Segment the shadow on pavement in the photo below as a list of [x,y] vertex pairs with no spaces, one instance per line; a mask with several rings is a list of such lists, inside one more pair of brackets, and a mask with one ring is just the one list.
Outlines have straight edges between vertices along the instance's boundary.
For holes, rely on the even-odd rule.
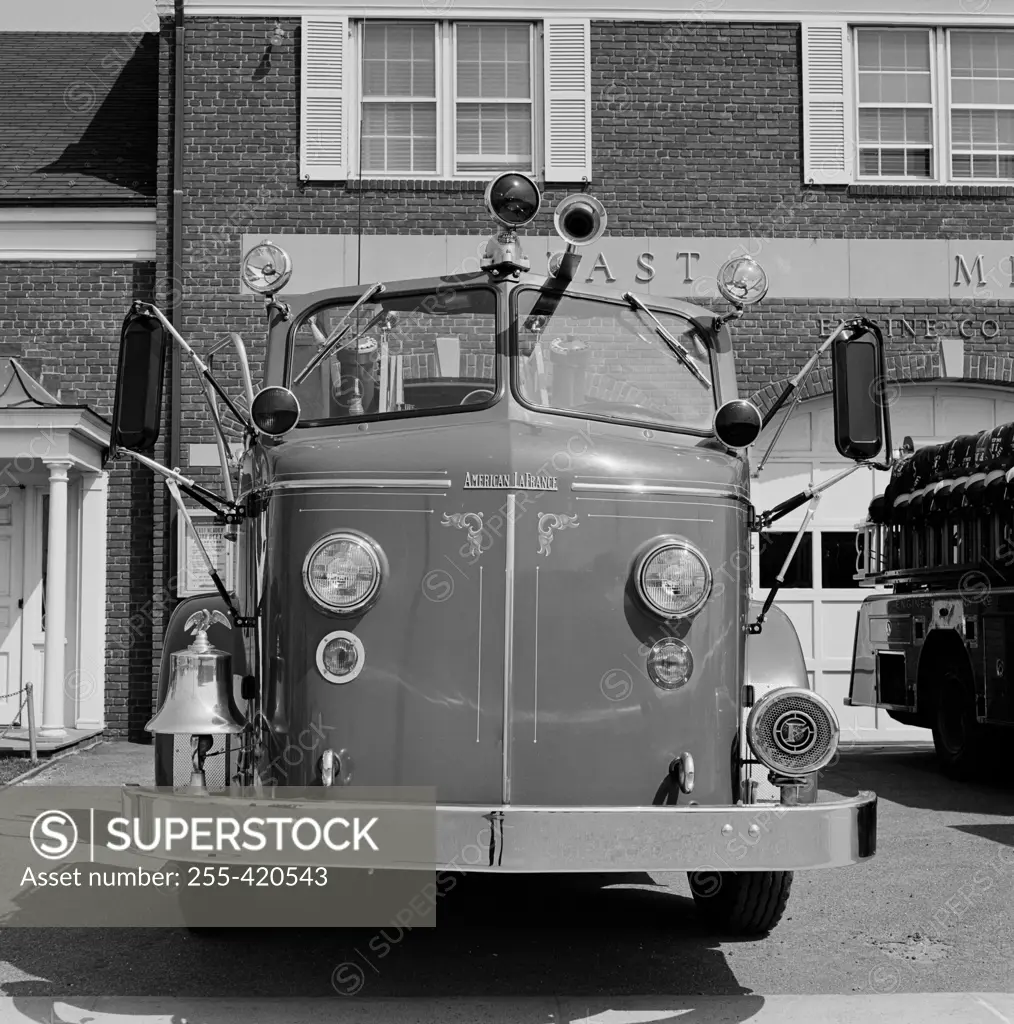
[[[9,996],[137,996],[332,997],[339,1006],[345,997],[540,997],[562,994],[584,997],[601,1009],[595,997],[661,992],[677,995],[751,995],[739,984],[719,947],[721,938],[703,929],[690,898],[651,885],[647,875],[628,876],[491,879],[471,877],[440,898],[437,929],[247,929],[200,936],[182,930],[126,929],[109,930],[7,929],[2,956],[25,980],[7,982],[4,988]],[[683,1014],[681,1024],[706,1020],[698,1015]]]
[[974,814],[1014,815],[1014,784],[1008,775],[989,780],[960,782],[950,779],[940,771],[932,748],[908,748],[893,750],[883,747],[867,749],[854,747],[839,751],[838,759],[820,774],[820,789],[844,796],[853,796],[860,790],[873,790],[881,798],[907,807]]
[[1014,848],[1014,824],[974,824],[970,825],[956,825],[950,826],[959,831],[985,838],[1002,845]]
[[[732,1000],[683,996],[646,996],[622,1001],[623,1009],[617,1009],[615,1000],[606,998],[520,999],[505,1005],[489,1001],[472,1001],[421,1006],[412,1001],[351,1004],[329,1000],[280,1001],[276,1008],[262,1001],[227,1002],[223,1005],[182,999],[134,1000],[126,999],[102,1000],[96,1008],[69,1000],[16,999],[13,1005],[17,1015],[10,1024],[129,1024],[176,1024],[197,1018],[204,1024],[245,1024],[250,1020],[285,1020],[297,1024],[319,1024],[336,1019],[353,1019],[364,1024],[416,1024],[420,1021],[448,1020],[463,1021],[495,1020],[503,1024],[543,1024],[548,1019],[575,1024],[593,1024],[618,1021],[645,1022],[678,1021],[682,1024],[733,1024],[753,1019],[766,1003],[761,996],[748,996]],[[277,1016],[263,1016],[273,1010]]]

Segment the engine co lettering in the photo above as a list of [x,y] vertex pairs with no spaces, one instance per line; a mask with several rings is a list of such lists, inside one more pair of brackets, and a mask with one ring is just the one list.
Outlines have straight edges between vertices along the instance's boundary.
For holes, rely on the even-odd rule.
[[[959,336],[966,339],[970,339],[977,335],[985,339],[993,339],[1000,335],[1002,329],[999,321],[994,318],[977,319],[968,317],[955,320],[947,319],[921,317],[917,318],[889,317],[879,322],[886,338],[914,338],[933,339]],[[827,318],[819,318],[819,328],[822,334],[828,334],[841,324],[843,319]]]

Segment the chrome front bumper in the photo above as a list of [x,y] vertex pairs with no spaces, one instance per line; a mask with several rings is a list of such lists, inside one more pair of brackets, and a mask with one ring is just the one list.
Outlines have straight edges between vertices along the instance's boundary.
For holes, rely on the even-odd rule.
[[[508,806],[504,807],[436,805],[436,863],[400,862],[388,866],[403,869],[527,873],[799,870],[842,866],[862,861],[875,854],[877,796],[863,791],[856,798],[805,805],[758,804],[729,806],[569,807]],[[123,789],[124,816],[146,820],[170,815],[191,818],[249,807],[257,802],[216,793],[198,794],[129,786]],[[325,819],[336,807],[324,801],[281,801],[302,816]],[[196,852],[181,858],[191,862],[230,863],[230,857]],[[293,864],[291,857],[258,854],[257,864]],[[281,802],[264,800],[264,812],[278,813]]]

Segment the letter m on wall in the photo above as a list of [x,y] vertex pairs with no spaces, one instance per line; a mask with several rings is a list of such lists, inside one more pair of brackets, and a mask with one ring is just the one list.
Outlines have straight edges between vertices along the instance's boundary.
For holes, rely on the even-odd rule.
[[590,22],[581,20],[547,19],[544,24],[545,124],[545,178],[547,182],[571,183],[591,180],[591,113]]
[[348,18],[312,16],[302,18],[302,49],[300,121],[300,180],[341,181],[347,179],[348,119],[344,81],[348,35]]
[[845,23],[803,22],[802,27],[802,69],[804,133],[803,174],[805,182],[817,184],[848,183],[853,180],[855,156],[853,123],[852,84],[848,27]]

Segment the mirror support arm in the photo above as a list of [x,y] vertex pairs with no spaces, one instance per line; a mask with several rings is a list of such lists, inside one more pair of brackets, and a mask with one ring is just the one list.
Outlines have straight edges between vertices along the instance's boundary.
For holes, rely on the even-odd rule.
[[777,505],[772,509],[757,516],[755,521],[754,530],[759,533],[765,529],[773,522],[792,512],[807,502],[818,497],[825,491],[861,468],[878,468],[871,463],[857,462],[826,480],[818,484],[813,484]]
[[240,617],[224,584],[199,535],[194,526],[188,510],[180,494],[180,488],[176,480],[166,479],[166,485],[177,507],[197,545],[198,550],[203,560],[216,589],[226,605],[234,624],[238,626],[242,624]]
[[[748,625],[748,633],[753,634],[759,634],[762,630],[763,624],[779,590],[783,584],[790,564],[795,555],[804,534],[815,513],[821,497],[820,492],[814,491],[809,498],[810,504],[786,557],[765,600],[762,609],[755,622]],[[835,480],[855,470],[857,466],[851,468],[843,474],[838,475]]]
[[254,391],[251,373],[246,348],[240,333],[233,332],[230,336],[235,346],[242,376],[248,411],[252,408],[254,397]]
[[158,307],[149,303],[135,303],[136,308],[147,312],[160,321],[170,335],[192,361],[199,375],[210,384],[219,395],[240,424],[247,430],[253,430],[252,424],[238,409],[211,374],[208,368],[195,351],[169,321]]
[[203,505],[218,514],[234,512],[236,507],[231,501],[204,488],[191,479],[184,476],[176,470],[171,470],[157,462],[130,449],[124,448],[117,448],[109,454],[111,458],[117,454],[126,455],[148,468],[160,474],[183,489]]
[[794,377],[789,380],[776,400],[763,416],[762,429],[766,427],[793,392],[796,392],[792,405],[781,422],[752,476],[757,477],[766,464],[791,416],[793,410],[803,396],[800,389],[819,360],[838,336],[848,327],[854,324],[854,320],[842,322],[836,330],[828,337]]
[[227,345],[232,343],[235,348],[241,374],[248,412],[252,405],[254,396],[253,384],[245,345],[241,336],[238,332],[231,332],[229,337],[212,347],[207,354],[209,359]]
[[203,389],[208,403],[221,465],[223,482],[229,504],[235,504],[235,496],[230,465],[231,455],[213,394],[209,386],[207,377],[202,382]]

